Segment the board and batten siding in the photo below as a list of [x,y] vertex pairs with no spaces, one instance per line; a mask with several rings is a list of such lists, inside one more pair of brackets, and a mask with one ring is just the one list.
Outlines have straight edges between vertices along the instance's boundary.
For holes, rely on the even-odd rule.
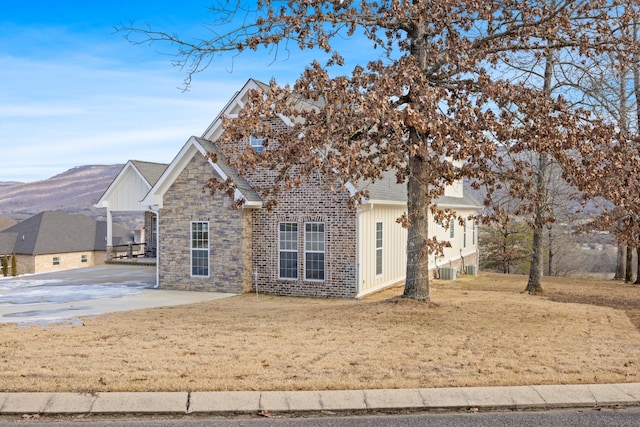
[[[436,237],[439,241],[451,243],[451,247],[443,249],[444,257],[437,257],[431,256],[429,262],[431,268],[442,267],[452,265],[460,270],[461,267],[460,262],[463,256],[465,259],[464,265],[477,265],[477,248],[478,230],[476,224],[474,232],[474,224],[473,220],[466,219],[464,226],[458,220],[454,220],[453,239],[451,236],[451,230],[450,225],[447,227],[435,223],[431,221],[430,225],[435,232]],[[467,208],[458,208],[454,209],[459,216],[466,218],[476,213],[475,209]],[[457,265],[453,265],[454,261]]]
[[[358,254],[359,264],[358,273],[359,278],[358,297],[363,296],[381,289],[385,287],[404,280],[406,273],[406,252],[407,230],[395,221],[406,211],[406,206],[380,205],[361,205],[358,210],[358,228],[359,242]],[[376,274],[376,226],[378,222],[382,222],[382,274]]]
[[119,186],[114,192],[110,198],[109,207],[110,211],[139,211],[144,209],[141,206],[140,202],[148,192],[150,188],[148,183],[137,173],[132,168],[128,168],[125,172],[123,178],[126,185]]

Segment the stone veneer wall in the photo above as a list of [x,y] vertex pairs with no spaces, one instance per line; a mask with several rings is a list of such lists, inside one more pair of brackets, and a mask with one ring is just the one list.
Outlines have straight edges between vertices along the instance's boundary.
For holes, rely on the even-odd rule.
[[[246,249],[251,243],[246,241],[246,220],[244,210],[233,210],[232,200],[228,195],[218,192],[212,197],[204,187],[209,178],[213,177],[215,172],[202,154],[197,153],[181,173],[164,196],[163,207],[160,211],[158,223],[159,229],[159,288],[172,289],[239,293],[248,286],[247,279],[252,274],[245,269],[247,257]],[[209,233],[210,255],[209,277],[190,277],[190,243],[191,221],[209,221]]]

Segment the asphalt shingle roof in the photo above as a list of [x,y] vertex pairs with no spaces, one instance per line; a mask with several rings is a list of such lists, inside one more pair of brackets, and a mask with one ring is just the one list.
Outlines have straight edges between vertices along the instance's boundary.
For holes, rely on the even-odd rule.
[[237,189],[241,192],[247,201],[252,202],[259,202],[263,200],[260,196],[244,178],[239,175],[237,170],[226,163],[224,155],[216,145],[216,144],[206,139],[199,137],[195,137],[198,142],[202,145],[205,150],[215,153],[218,158],[216,163],[235,185]]
[[[92,218],[82,215],[73,215],[60,211],[46,211],[35,215],[5,230],[0,233],[0,253],[13,253],[27,255],[104,250],[106,249],[106,221],[97,221]],[[118,235],[120,241],[127,239],[125,231],[119,227],[114,227],[114,233]]]
[[136,160],[131,160],[131,162],[138,170],[151,186],[155,185],[158,180],[168,167],[168,164],[160,163],[149,162]]

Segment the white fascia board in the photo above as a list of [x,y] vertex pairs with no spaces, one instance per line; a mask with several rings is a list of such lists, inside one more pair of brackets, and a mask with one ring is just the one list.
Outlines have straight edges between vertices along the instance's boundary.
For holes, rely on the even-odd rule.
[[134,171],[147,185],[148,189],[151,189],[151,185],[135,166],[131,160],[129,160],[114,179],[107,189],[103,194],[99,200],[93,205],[97,208],[104,208],[108,207],[109,203],[108,202],[113,194],[120,186],[126,178],[125,177],[130,169]]
[[141,202],[142,204],[147,206],[156,205],[162,208],[163,204],[163,196],[189,161],[198,149],[196,146],[197,140],[191,136],[167,168],[158,181],[150,190]]
[[235,93],[208,127],[202,135],[203,138],[214,141],[219,137],[222,132],[222,118],[225,116],[231,117],[229,113],[236,106],[242,107],[244,104],[243,100],[247,92],[252,89],[256,89],[260,86],[252,79],[249,79],[245,84],[242,89]]
[[472,210],[476,211],[483,208],[482,206],[474,205],[455,204],[447,203],[436,203],[438,207],[440,207],[452,209],[465,209]]
[[401,206],[405,207],[407,206],[407,202],[403,201],[381,200],[371,199],[366,199],[366,201],[363,201],[363,204],[381,205],[392,206]]

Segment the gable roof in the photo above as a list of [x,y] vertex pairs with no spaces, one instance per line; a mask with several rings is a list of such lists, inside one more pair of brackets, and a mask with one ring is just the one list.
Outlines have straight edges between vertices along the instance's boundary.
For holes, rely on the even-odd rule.
[[214,171],[224,180],[230,179],[234,184],[236,188],[234,196],[234,200],[245,199],[244,207],[249,208],[258,208],[262,206],[262,199],[259,195],[244,178],[240,177],[237,171],[225,162],[224,157],[215,144],[204,138],[192,136],[188,140],[160,178],[156,183],[149,191],[142,201],[142,205],[155,205],[159,207],[163,207],[163,199],[164,195],[168,190],[193,157],[198,153],[206,157],[208,152],[215,152],[218,156],[217,162],[213,162],[210,158],[208,161]]
[[149,162],[136,160],[131,160],[132,165],[138,170],[143,178],[152,186],[157,182],[168,166],[168,164],[162,163]]
[[135,160],[131,160],[126,163],[95,205],[97,208],[109,208],[113,210],[128,211],[135,211],[144,210],[140,202],[160,178],[168,166],[167,164],[150,162]]
[[[5,230],[0,233],[0,253],[13,253],[27,255],[106,250],[106,221],[97,221],[92,218],[82,215],[73,215],[60,211],[46,211],[35,215]],[[120,240],[126,240],[126,233],[123,229],[118,228]]]

